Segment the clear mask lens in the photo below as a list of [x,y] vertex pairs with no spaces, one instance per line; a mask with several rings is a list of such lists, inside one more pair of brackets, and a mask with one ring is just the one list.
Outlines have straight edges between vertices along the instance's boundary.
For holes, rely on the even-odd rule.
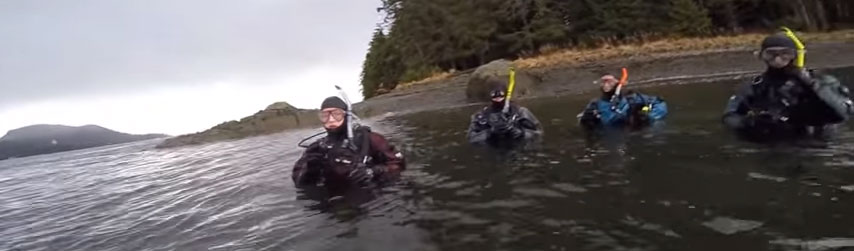
[[796,50],[791,48],[771,47],[761,51],[759,56],[764,60],[768,62],[772,61],[778,58],[784,61],[790,61],[796,59]]
[[318,113],[319,119],[323,122],[327,122],[330,120],[330,116],[334,121],[340,121],[344,119],[345,113],[345,112],[340,110],[337,110],[333,111],[322,111]]

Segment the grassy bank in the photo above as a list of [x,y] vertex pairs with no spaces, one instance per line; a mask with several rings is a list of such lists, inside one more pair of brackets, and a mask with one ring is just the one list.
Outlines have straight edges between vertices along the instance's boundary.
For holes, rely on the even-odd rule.
[[[605,43],[600,47],[583,49],[558,49],[554,47],[546,47],[541,49],[538,55],[530,57],[521,57],[513,62],[516,67],[523,69],[533,69],[548,68],[558,66],[570,66],[587,64],[599,61],[621,58],[628,58],[683,53],[713,51],[733,49],[747,49],[756,48],[759,43],[768,33],[753,33],[749,34],[695,38],[672,38],[625,44]],[[808,51],[810,43],[823,42],[854,42],[854,29],[828,32],[806,33],[799,33],[800,38],[806,43]],[[432,83],[446,79],[454,74],[452,72],[440,72],[422,80],[399,84],[397,89],[405,89],[420,85]]]

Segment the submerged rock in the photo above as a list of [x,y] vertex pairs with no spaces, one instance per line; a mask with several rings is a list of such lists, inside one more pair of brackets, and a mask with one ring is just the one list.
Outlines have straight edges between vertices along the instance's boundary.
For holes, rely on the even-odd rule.
[[801,250],[809,250],[813,251],[826,250],[836,250],[842,248],[850,247],[854,247],[854,239],[850,238],[826,238],[824,239],[807,241],[796,239],[777,240],[769,242],[772,244],[787,246],[792,246],[801,248]]
[[755,179],[766,180],[778,182],[784,182],[788,179],[782,177],[778,177],[764,174],[751,172],[752,173],[748,173],[748,177]]
[[739,232],[750,231],[760,227],[764,224],[756,221],[742,220],[725,217],[717,217],[710,221],[703,223],[703,225],[716,231],[723,234],[728,235],[734,234]]

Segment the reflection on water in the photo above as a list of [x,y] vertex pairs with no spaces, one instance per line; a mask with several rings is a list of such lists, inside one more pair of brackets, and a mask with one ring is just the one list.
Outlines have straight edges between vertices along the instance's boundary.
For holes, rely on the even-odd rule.
[[[467,145],[465,135],[469,116],[479,108],[471,107],[415,114],[368,123],[404,148],[410,162],[400,184],[375,191],[356,191],[341,197],[329,198],[322,190],[294,190],[290,180],[290,168],[302,149],[294,147],[298,139],[313,132],[299,131],[201,146],[159,150],[152,149],[157,142],[152,141],[9,160],[0,162],[0,250],[517,250],[830,250],[854,246],[854,219],[850,214],[854,208],[854,128],[846,124],[829,144],[819,147],[794,144],[762,145],[739,141],[720,127],[719,116],[735,83],[711,83],[647,88],[642,90],[666,98],[672,111],[664,125],[633,132],[616,131],[590,138],[576,126],[575,116],[590,97],[563,97],[524,101],[543,123],[546,137],[534,148],[502,153]],[[837,71],[847,83],[854,81],[854,69]]]
[[[594,96],[530,100],[524,103],[543,121],[546,137],[539,149],[503,155],[457,143],[466,131],[460,124],[478,107],[414,115],[403,120],[425,171],[430,176],[417,183],[423,188],[411,200],[420,201],[415,225],[430,232],[431,239],[445,249],[491,250],[496,249],[614,250],[619,249],[644,250],[719,250],[737,247],[741,250],[792,249],[819,245],[810,241],[854,236],[853,219],[846,213],[854,209],[851,185],[854,181],[853,163],[854,133],[847,124],[827,146],[809,147],[797,143],[768,146],[739,141],[720,126],[720,115],[735,86],[734,82],[643,88],[644,92],[664,97],[671,106],[671,113],[665,124],[635,132],[612,131],[591,137],[577,127],[574,115]],[[850,69],[837,72],[842,79],[850,82],[854,73]]]

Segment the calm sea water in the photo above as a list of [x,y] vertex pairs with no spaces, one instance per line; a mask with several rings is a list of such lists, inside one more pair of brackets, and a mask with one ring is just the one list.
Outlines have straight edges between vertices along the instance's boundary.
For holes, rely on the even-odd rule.
[[[847,123],[827,145],[810,142],[770,145],[743,142],[726,132],[719,124],[720,113],[736,82],[725,82],[642,88],[643,92],[665,97],[672,111],[663,126],[632,132],[615,132],[591,138],[575,125],[575,115],[594,94],[523,101],[543,122],[547,137],[538,145],[511,153],[472,147],[466,143],[465,132],[470,114],[480,108],[475,106],[366,121],[404,149],[410,163],[399,184],[374,191],[358,191],[332,199],[321,191],[293,189],[289,171],[301,152],[295,142],[314,131],[304,130],[228,142],[172,149],[154,149],[157,140],[0,161],[0,250],[829,250],[854,246],[854,128]],[[849,83],[854,82],[854,69],[840,69],[833,72]]]

